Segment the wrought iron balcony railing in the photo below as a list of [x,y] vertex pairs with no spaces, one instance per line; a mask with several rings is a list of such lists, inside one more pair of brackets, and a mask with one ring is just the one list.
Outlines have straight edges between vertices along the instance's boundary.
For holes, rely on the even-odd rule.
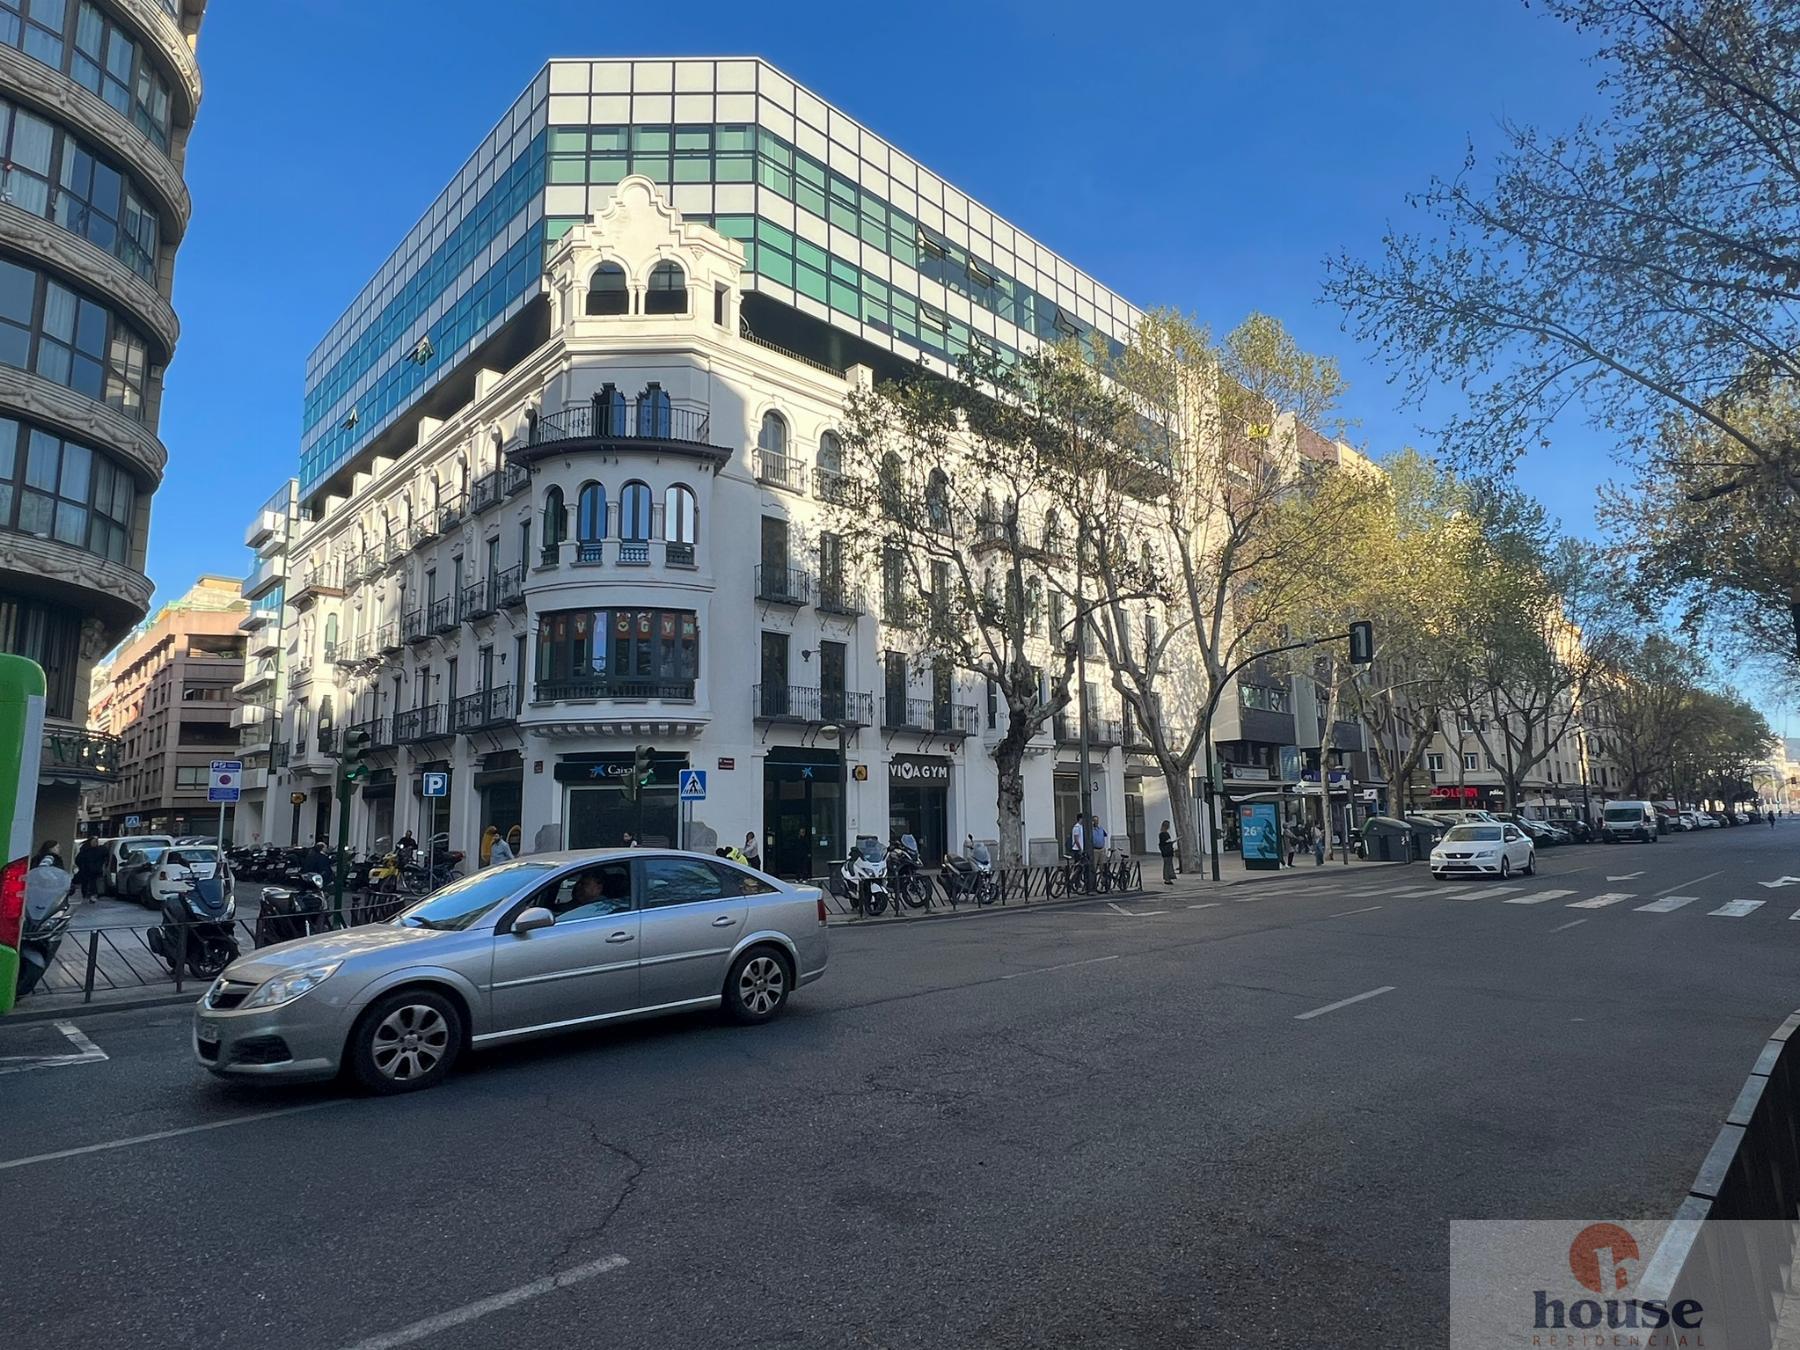
[[873,723],[873,696],[866,692],[822,689],[802,686],[759,684],[753,687],[753,709],[755,719],[763,721],[795,721],[818,725],[865,726]]

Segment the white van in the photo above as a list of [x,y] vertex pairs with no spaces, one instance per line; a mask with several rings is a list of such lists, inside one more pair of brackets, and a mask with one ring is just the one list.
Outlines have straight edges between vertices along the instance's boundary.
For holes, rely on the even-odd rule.
[[1650,843],[1657,842],[1659,826],[1655,809],[1650,802],[1625,800],[1608,802],[1603,809],[1601,825],[1601,839],[1606,843],[1634,840]]
[[101,879],[101,893],[116,896],[118,871],[126,856],[133,851],[153,847],[171,847],[174,841],[170,835],[129,835],[103,841],[106,852]]

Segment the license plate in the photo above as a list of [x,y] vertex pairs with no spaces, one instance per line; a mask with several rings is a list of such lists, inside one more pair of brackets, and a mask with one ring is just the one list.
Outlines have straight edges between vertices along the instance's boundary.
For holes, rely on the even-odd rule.
[[219,1040],[219,1032],[216,1026],[206,1022],[199,1022],[196,1031],[197,1038],[200,1042],[210,1044],[217,1044]]

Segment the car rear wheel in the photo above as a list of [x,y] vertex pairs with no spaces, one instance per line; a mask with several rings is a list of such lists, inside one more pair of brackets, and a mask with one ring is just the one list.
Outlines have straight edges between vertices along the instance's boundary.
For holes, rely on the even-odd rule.
[[730,969],[723,993],[724,1006],[731,1017],[740,1023],[755,1024],[770,1021],[785,1008],[793,981],[786,959],[769,947],[757,947],[741,955]]
[[385,1095],[433,1087],[448,1075],[462,1049],[463,1031],[461,1013],[450,999],[429,989],[401,990],[378,1001],[365,1012],[352,1033],[349,1058],[352,1073],[365,1088]]

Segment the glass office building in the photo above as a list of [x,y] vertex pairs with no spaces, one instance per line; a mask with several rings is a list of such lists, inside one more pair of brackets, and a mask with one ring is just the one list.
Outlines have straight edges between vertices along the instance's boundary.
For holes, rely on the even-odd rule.
[[314,351],[308,363],[299,478],[303,497],[318,497],[379,454],[411,446],[418,418],[466,401],[475,362],[502,370],[537,345],[546,329],[537,295],[546,249],[595,210],[625,174],[643,174],[663,187],[676,209],[742,243],[750,270],[742,316],[745,329],[836,367],[898,359],[945,367],[974,345],[1005,353],[1064,336],[1111,346],[1125,338],[1138,313],[1126,301],[770,65],[752,58],[552,61],[534,80]]

